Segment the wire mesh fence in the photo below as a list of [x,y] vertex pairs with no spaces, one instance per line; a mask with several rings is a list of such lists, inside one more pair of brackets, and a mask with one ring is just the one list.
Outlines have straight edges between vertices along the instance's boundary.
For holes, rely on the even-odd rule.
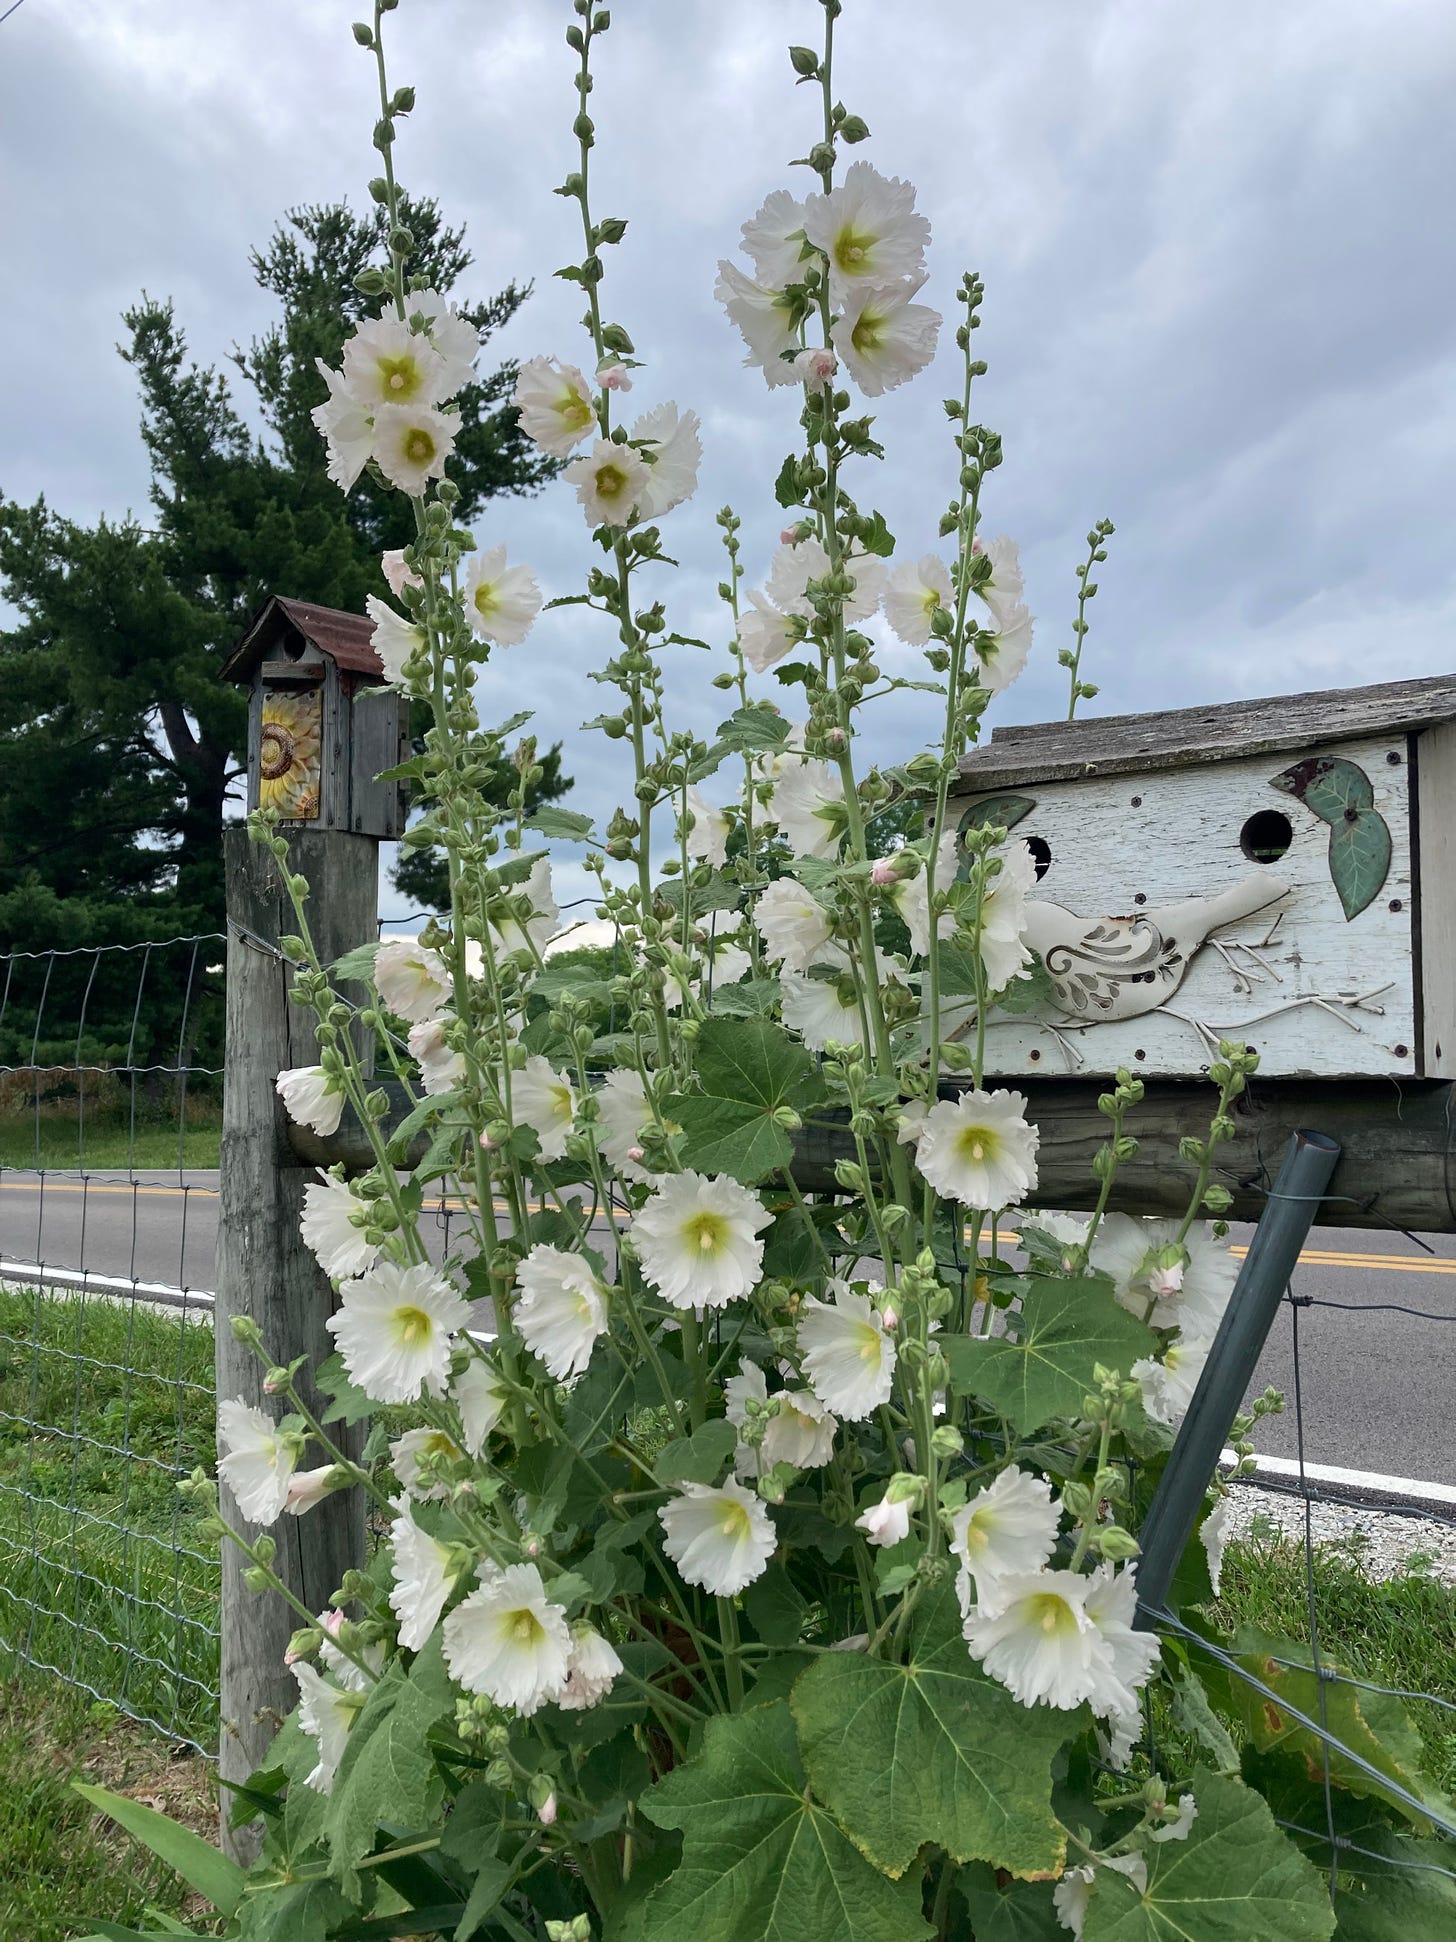
[[219,1576],[215,1548],[197,1542],[175,1480],[214,1458],[212,1279],[222,1072],[222,936],[205,934],[77,951],[0,955],[0,1660],[60,1679],[180,1740],[205,1748],[215,1735]]

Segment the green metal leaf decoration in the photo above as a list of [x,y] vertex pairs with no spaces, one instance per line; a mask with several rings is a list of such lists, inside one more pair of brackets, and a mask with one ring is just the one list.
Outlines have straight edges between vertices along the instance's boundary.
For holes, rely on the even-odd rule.
[[1367,774],[1355,764],[1342,758],[1316,757],[1300,762],[1273,778],[1270,786],[1299,800],[1330,827],[1329,858],[1330,875],[1348,922],[1369,906],[1386,882],[1392,856],[1392,841],[1386,820],[1374,806],[1374,790]]
[[968,829],[995,825],[1010,830],[1023,820],[1036,806],[1034,799],[1013,793],[1001,793],[984,797],[971,804],[961,817],[958,827],[958,836],[963,837]]

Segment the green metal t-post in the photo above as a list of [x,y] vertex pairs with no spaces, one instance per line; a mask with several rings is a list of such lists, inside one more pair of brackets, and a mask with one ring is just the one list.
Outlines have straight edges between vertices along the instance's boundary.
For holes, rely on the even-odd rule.
[[1137,1569],[1138,1623],[1144,1630],[1154,1627],[1260,1357],[1275,1316],[1340,1155],[1339,1143],[1318,1132],[1295,1132],[1259,1222],[1210,1353],[1139,1535],[1141,1554]]

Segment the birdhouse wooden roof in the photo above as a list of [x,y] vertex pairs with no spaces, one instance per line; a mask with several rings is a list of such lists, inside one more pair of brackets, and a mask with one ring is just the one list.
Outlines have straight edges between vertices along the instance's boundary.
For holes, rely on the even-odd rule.
[[1271,751],[1320,746],[1381,734],[1410,732],[1456,720],[1456,678],[1456,674],[1376,685],[1210,705],[1164,712],[996,727],[989,742],[969,751],[960,764],[963,788],[989,791],[1012,785],[1210,765]]
[[375,621],[361,615],[274,595],[253,616],[240,641],[220,671],[219,679],[248,683],[261,663],[282,643],[298,635],[334,663],[345,676],[383,680],[384,668],[372,645]]

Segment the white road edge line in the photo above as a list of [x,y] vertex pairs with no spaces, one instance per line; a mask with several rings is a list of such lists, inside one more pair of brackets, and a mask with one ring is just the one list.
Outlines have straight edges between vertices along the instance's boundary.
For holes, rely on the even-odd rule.
[[216,1305],[214,1292],[197,1289],[184,1289],[173,1284],[156,1283],[55,1266],[0,1260],[0,1287],[11,1281],[95,1292],[109,1297],[124,1296],[155,1304],[187,1309],[211,1309]]
[[[1335,1466],[1306,1462],[1301,1473],[1310,1483],[1361,1497],[1372,1497],[1421,1505],[1456,1507],[1456,1486]],[[1299,1479],[1302,1467],[1297,1460],[1256,1453],[1254,1474],[1245,1480],[1257,1482],[1260,1476],[1276,1479]],[[1227,1471],[1237,1460],[1233,1450],[1225,1449],[1219,1466]]]

